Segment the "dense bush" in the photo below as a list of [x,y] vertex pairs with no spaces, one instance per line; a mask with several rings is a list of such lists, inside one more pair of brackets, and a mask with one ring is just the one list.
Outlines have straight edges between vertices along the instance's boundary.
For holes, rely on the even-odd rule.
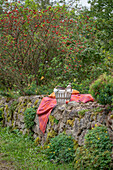
[[105,105],[108,104],[112,104],[113,102],[113,77],[112,75],[108,75],[105,73],[102,75],[96,80],[91,84],[90,88],[89,93],[91,93],[94,98],[100,103]]
[[24,113],[24,118],[25,124],[27,129],[31,130],[35,123],[34,120],[36,115],[36,111],[37,107],[32,107],[34,108],[31,107],[29,108],[27,108]]
[[75,150],[74,149],[74,142],[72,137],[62,133],[63,134],[60,134],[57,136],[51,139],[49,144],[46,150],[46,154],[49,160],[52,160],[57,163],[62,163],[66,162],[68,163],[72,161],[73,161],[74,157]]
[[94,169],[98,170],[103,169],[110,169],[111,157],[111,152],[112,144],[108,134],[107,129],[105,126],[97,127],[97,124],[96,126],[93,130],[93,127],[85,136],[85,145],[83,147],[79,147],[76,152],[75,155],[75,168],[78,169],[89,169],[93,170]]
[[[88,76],[91,72],[92,66],[97,67],[98,64],[103,61],[104,56],[102,51],[100,51],[96,42],[96,33],[95,35],[96,27],[95,21],[91,16],[91,18],[85,13],[81,9],[77,15],[74,14],[77,9],[73,9],[68,11],[65,5],[62,6],[58,5],[53,7],[49,6],[46,10],[43,9],[40,11],[30,8],[32,7],[26,8],[25,6],[21,7],[19,3],[14,3],[9,5],[11,10],[6,10],[1,16],[1,46],[0,67],[1,71],[0,76],[1,82],[7,87],[15,87],[16,90],[20,89],[23,93],[23,87],[27,87],[32,81],[36,81],[37,85],[45,84],[49,83],[50,78],[52,80],[60,77],[61,82],[71,80],[72,82],[76,78],[79,83],[84,79],[89,78]],[[27,94],[35,93],[35,87],[32,89],[25,89]]]

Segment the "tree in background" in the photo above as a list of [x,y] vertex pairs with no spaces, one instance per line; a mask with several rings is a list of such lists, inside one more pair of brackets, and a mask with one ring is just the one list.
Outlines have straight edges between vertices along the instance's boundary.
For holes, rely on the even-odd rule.
[[112,50],[113,44],[113,0],[90,0],[87,2],[91,4],[90,12],[89,10],[91,16],[95,17],[95,18],[97,22],[97,28],[100,32],[98,34],[98,38],[101,39],[101,44],[102,42],[101,46],[102,44],[106,50],[111,52],[112,54],[113,52],[113,48]]

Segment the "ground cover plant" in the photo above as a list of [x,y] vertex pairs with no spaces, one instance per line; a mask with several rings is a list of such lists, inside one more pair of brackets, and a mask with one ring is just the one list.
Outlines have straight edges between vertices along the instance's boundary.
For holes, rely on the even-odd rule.
[[49,145],[48,145],[45,153],[46,153],[48,159],[51,161],[58,163],[66,163],[64,162],[68,163],[73,161],[74,159],[75,150],[74,149],[74,138],[73,140],[72,136],[67,135],[63,133],[60,134],[52,139],[50,141]]
[[112,144],[111,140],[110,140],[108,132],[106,127],[104,126],[100,126],[100,127],[96,124],[95,123],[95,127],[88,131],[88,132],[85,136],[85,145],[83,147],[79,147],[76,152],[75,155],[75,169],[92,169],[90,170],[97,169],[95,170],[104,169],[112,169],[112,167],[110,167],[111,159],[111,149],[113,145]]
[[46,155],[44,154],[42,149],[36,145],[35,144],[29,137],[30,136],[24,136],[17,130],[13,130],[12,132],[7,128],[4,129],[4,128],[0,126],[0,165],[1,169],[3,167],[8,168],[8,166],[11,168],[19,170],[20,169],[35,169],[48,170],[52,169],[56,170],[60,169],[64,170],[65,169],[69,169],[71,170],[72,168],[73,167],[68,164],[58,165],[57,166],[49,161],[47,159]]

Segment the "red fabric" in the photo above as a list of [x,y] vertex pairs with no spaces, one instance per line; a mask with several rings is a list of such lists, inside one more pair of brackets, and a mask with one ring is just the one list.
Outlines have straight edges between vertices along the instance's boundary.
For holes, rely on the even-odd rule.
[[77,94],[75,95],[71,95],[71,100],[69,101],[73,101],[80,102],[80,101],[84,103],[85,103],[89,101],[94,101],[93,96],[92,98],[91,94]]
[[50,114],[55,105],[57,104],[56,99],[47,97],[44,97],[41,102],[37,111],[37,112],[39,119],[39,124],[40,130],[44,133],[46,128],[47,122]]
[[[44,133],[46,129],[46,127],[48,120],[50,114],[52,110],[56,105],[57,104],[56,99],[48,97],[44,97],[41,102],[37,111],[37,112],[39,119],[39,124],[40,130]],[[70,102],[71,101],[81,102],[80,101],[84,103],[85,103],[89,101],[94,101],[93,97],[89,94],[75,94],[77,95],[72,95],[71,98]]]

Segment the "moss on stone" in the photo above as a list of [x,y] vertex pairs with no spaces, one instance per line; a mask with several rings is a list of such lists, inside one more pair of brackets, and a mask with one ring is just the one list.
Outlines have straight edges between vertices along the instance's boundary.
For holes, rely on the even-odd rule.
[[55,124],[58,124],[59,123],[59,119],[58,121],[54,116],[50,115],[49,118],[49,120],[52,126]]
[[5,116],[4,118],[4,113],[2,113],[2,117],[4,120]]
[[81,119],[85,114],[87,111],[88,113],[88,109],[85,109],[80,111],[79,110],[78,114],[80,117]]
[[31,107],[32,103],[30,101],[27,105],[27,108]]
[[75,118],[71,120],[67,120],[67,124],[71,126],[72,127],[73,127],[75,119]]
[[5,109],[7,112],[8,108],[8,105],[5,105]]
[[40,141],[40,139],[41,138],[37,137],[34,142],[35,142],[36,145],[39,145]]
[[23,113],[24,115],[24,111],[25,111],[27,107],[25,107],[25,109],[24,107],[22,111]]
[[12,120],[12,128],[14,124],[14,120]]
[[[18,104],[18,114],[21,114],[26,110],[27,106],[25,108],[24,104],[20,104],[22,105]],[[19,112],[22,110],[22,113]]]
[[79,146],[77,141],[75,140],[73,140],[74,144],[74,150],[76,151]]
[[3,112],[4,108],[2,106],[0,109],[0,119],[4,117],[3,116],[4,110]]
[[54,125],[54,118],[55,120],[54,116],[50,115],[49,118],[49,120],[52,126]]
[[11,119],[11,117],[8,117],[7,119],[8,123]]
[[53,138],[58,134],[52,129],[48,132],[47,137],[46,143],[47,142],[49,142],[51,138]]
[[35,106],[38,104],[39,100],[38,98],[34,103]]
[[[93,119],[96,121],[97,119],[97,115],[100,114],[101,116],[103,109],[99,107],[92,109],[91,112],[92,110],[91,119]],[[94,117],[95,118],[93,118],[93,117]]]

